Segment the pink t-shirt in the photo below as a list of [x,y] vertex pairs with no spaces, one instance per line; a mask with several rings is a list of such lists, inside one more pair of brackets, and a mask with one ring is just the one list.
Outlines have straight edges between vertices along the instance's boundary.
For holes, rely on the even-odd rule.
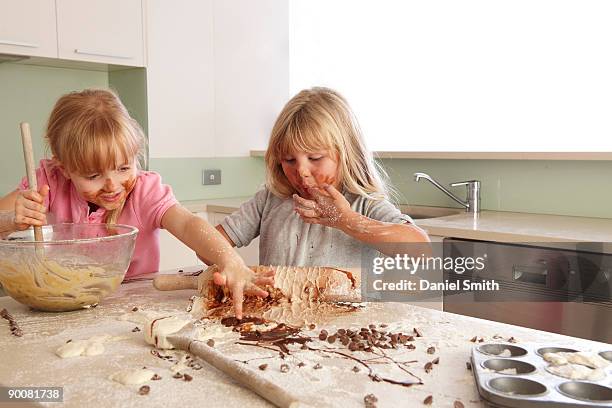
[[[159,247],[159,233],[162,217],[169,208],[178,203],[172,192],[171,187],[162,183],[160,175],[154,172],[146,171],[140,171],[134,188],[128,197],[117,223],[133,226],[139,229],[133,257],[125,278],[158,271],[160,254]],[[79,195],[71,181],[63,176],[62,172],[55,166],[51,160],[40,160],[40,166],[37,170],[37,180],[39,188],[45,184],[49,185],[50,189],[45,205],[49,213],[48,218],[48,223],[104,223],[106,211],[103,207],[90,214],[87,201]],[[23,191],[29,187],[25,177],[19,187]]]

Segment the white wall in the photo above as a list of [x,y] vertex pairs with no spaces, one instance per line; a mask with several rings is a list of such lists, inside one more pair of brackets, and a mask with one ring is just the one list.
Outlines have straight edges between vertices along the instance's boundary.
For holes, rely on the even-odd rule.
[[502,1],[480,0],[446,0],[430,1],[408,0],[292,0],[290,4],[291,92],[314,85],[332,86],[344,94],[352,105],[372,150],[437,151],[612,151],[612,74],[612,3],[608,0],[524,0]]
[[177,3],[164,0],[149,0],[147,6],[148,57],[147,76],[150,156],[154,158],[189,157],[227,157],[248,155],[250,149],[265,148],[273,122],[289,95],[288,0],[183,0]]

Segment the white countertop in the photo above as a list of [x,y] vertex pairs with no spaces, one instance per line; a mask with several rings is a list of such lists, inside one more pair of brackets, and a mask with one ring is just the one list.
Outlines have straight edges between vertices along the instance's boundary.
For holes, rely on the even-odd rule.
[[[416,224],[425,229],[430,235],[502,242],[545,242],[556,241],[603,242],[612,243],[612,219],[565,216],[493,211],[482,211],[477,217],[465,212],[433,218],[415,219]],[[236,197],[221,199],[183,201],[184,205],[193,212],[206,211],[229,214],[238,209],[241,203],[247,201],[251,197]],[[443,214],[457,210],[444,208],[415,206],[413,211],[410,206],[400,206],[407,214],[423,209],[432,214]]]
[[[5,320],[0,318],[0,354],[2,358],[0,386],[64,386],[64,406],[82,406],[93,403],[97,407],[125,406],[168,407],[222,406],[226,408],[270,406],[266,401],[239,386],[225,375],[205,364],[203,370],[187,372],[194,377],[191,382],[173,379],[169,369],[172,364],[151,354],[151,347],[144,342],[142,332],[131,332],[136,323],[118,320],[119,316],[130,312],[135,305],[144,310],[171,311],[184,311],[192,291],[159,292],[152,288],[150,280],[122,284],[118,291],[95,308],[65,313],[49,313],[35,312],[7,297],[0,299],[0,309],[7,308],[22,328],[24,336],[20,338],[12,336]],[[270,368],[260,373],[318,406],[363,407],[363,396],[373,392],[379,399],[378,407],[419,406],[428,395],[433,395],[434,407],[450,407],[458,399],[467,407],[482,407],[472,375],[465,367],[474,343],[469,340],[474,336],[484,337],[485,341],[501,342],[513,336],[519,342],[539,342],[550,346],[561,345],[588,351],[609,350],[610,345],[398,303],[377,303],[353,313],[342,316],[305,334],[317,335],[320,329],[351,328],[358,329],[372,323],[389,323],[389,329],[410,334],[416,326],[424,335],[415,339],[416,350],[384,350],[397,361],[415,361],[405,366],[423,380],[424,384],[405,387],[369,380],[364,369],[357,373],[352,372],[354,361],[336,357],[324,358],[325,353],[300,350],[298,345],[290,346],[291,354],[280,360],[277,353],[261,348],[236,345],[234,338],[216,341],[215,347],[236,360],[249,360],[248,365],[255,368],[264,361]],[[123,338],[107,344],[103,355],[60,359],[53,352],[68,340],[86,339],[98,334],[109,334]],[[140,368],[145,366],[159,374],[163,380],[147,382],[152,391],[146,396],[137,395],[140,385],[123,386],[108,379],[109,375],[123,368]],[[388,375],[394,364],[370,364],[377,374]],[[440,362],[429,374],[424,371],[424,363],[440,357]],[[289,373],[279,373],[281,361],[291,366]],[[318,339],[310,343],[314,347],[332,347]],[[434,355],[425,353],[430,345],[436,348]],[[371,354],[361,354],[360,359],[372,358]],[[322,369],[313,369],[316,362],[321,362]],[[300,360],[307,365],[301,368],[296,365]],[[493,340],[496,335],[503,340]]]

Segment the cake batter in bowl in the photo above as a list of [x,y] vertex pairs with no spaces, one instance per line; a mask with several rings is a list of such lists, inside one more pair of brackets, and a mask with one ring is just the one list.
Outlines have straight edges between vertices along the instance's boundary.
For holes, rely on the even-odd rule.
[[56,224],[43,227],[44,242],[35,242],[32,229],[13,233],[6,238],[0,241],[0,283],[7,294],[17,301],[38,310],[47,311],[68,311],[97,305],[103,298],[116,290],[122,281],[131,261],[138,229],[127,225],[87,224]]

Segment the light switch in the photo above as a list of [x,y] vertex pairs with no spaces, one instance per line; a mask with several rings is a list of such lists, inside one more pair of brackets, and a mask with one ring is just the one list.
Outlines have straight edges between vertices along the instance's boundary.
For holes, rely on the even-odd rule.
[[221,170],[219,169],[204,169],[202,175],[202,184],[205,185],[217,185],[221,184]]

